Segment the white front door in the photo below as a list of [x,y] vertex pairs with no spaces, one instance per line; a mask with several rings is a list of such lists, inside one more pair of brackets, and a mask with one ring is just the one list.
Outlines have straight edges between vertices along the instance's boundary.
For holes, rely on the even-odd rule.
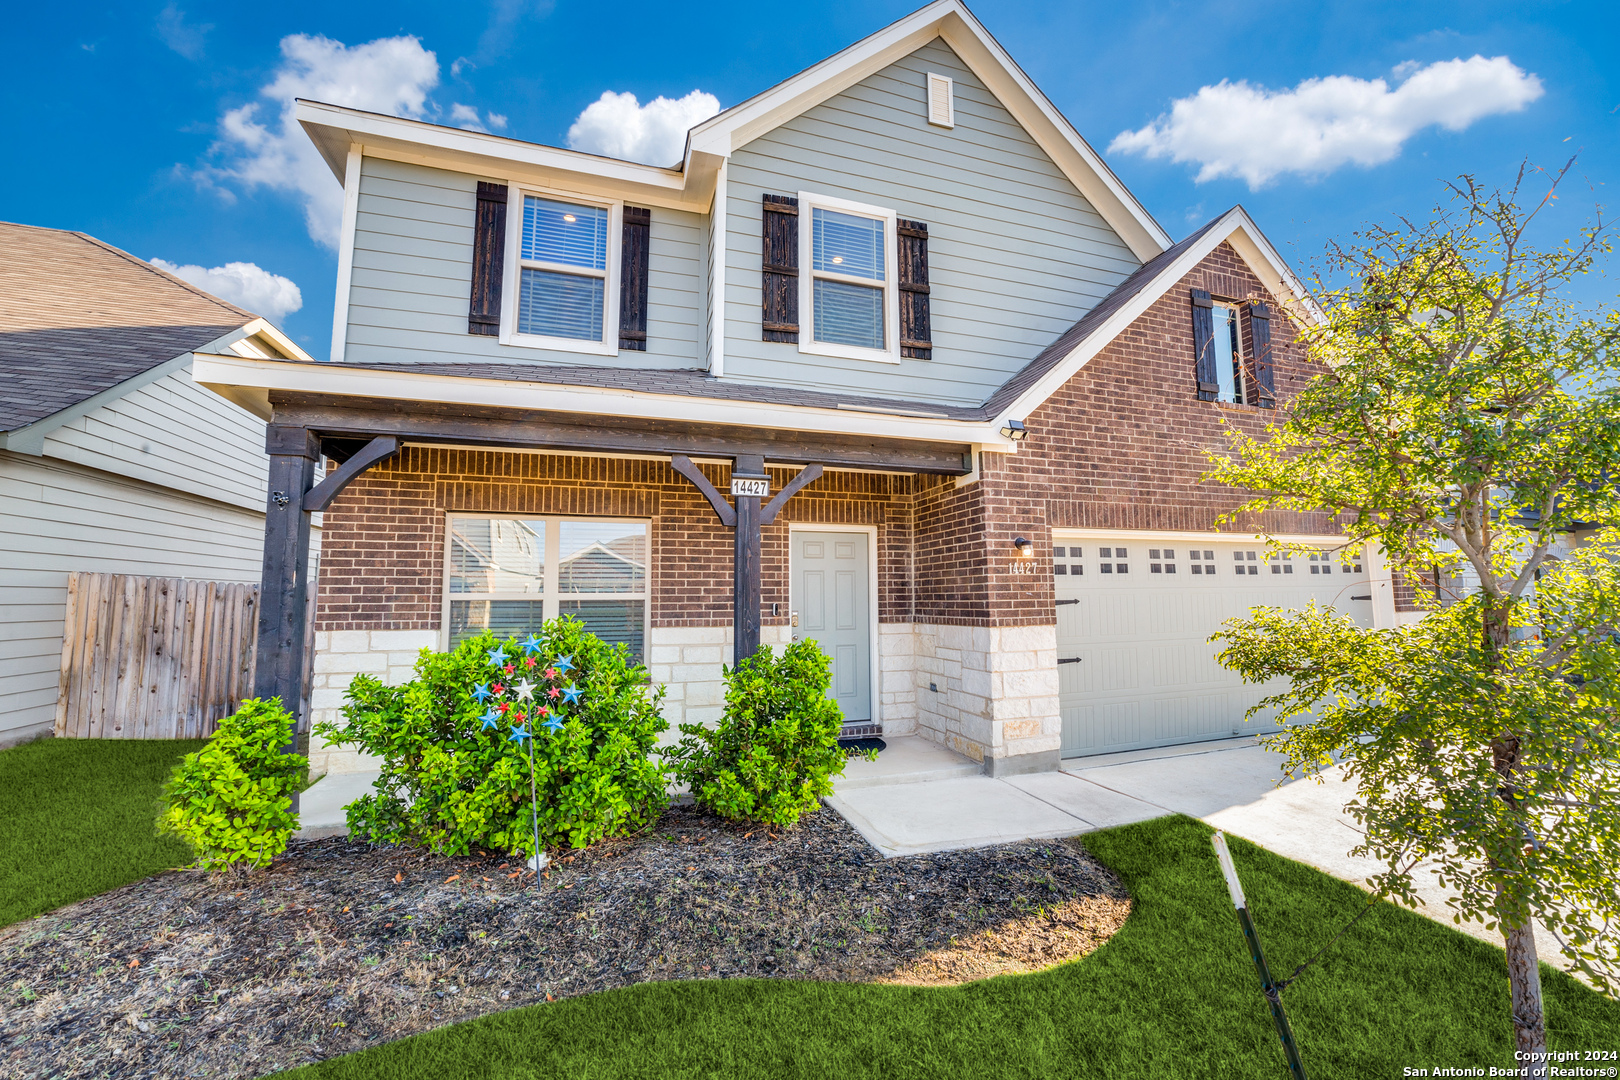
[[869,538],[866,533],[796,531],[792,533],[790,568],[792,607],[798,618],[793,637],[813,639],[832,660],[832,683],[828,693],[841,707],[845,723],[867,722],[872,719],[871,676]]
[[1214,659],[1221,646],[1208,640],[1226,619],[1242,616],[1257,604],[1297,609],[1312,601],[1349,613],[1362,625],[1371,625],[1370,585],[1362,558],[1325,552],[1268,558],[1264,547],[1251,542],[1117,539],[1093,533],[1054,538],[1062,755],[1077,756],[1220,738],[1275,729],[1275,725],[1243,719],[1245,711],[1273,689],[1248,685]]

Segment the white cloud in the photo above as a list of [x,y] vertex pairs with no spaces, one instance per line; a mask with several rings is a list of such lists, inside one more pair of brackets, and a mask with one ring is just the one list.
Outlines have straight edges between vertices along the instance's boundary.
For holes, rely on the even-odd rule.
[[158,15],[156,25],[157,34],[171,50],[188,59],[196,60],[204,53],[206,34],[214,28],[212,24],[188,25],[185,20],[185,12],[179,9],[176,3],[170,2]]
[[633,93],[604,92],[600,98],[584,109],[568,131],[567,140],[569,148],[610,157],[658,165],[671,165],[681,159],[688,129],[720,112],[719,100],[712,94],[695,90],[678,100],[659,96],[642,107]]
[[477,108],[456,102],[450,108],[450,121],[463,129],[488,133],[493,130],[502,130],[507,126],[508,120],[506,116],[490,112],[481,121]]
[[1394,73],[1403,80],[1392,91],[1385,80],[1337,76],[1306,80],[1291,90],[1272,91],[1240,81],[1202,87],[1195,95],[1174,101],[1170,111],[1139,130],[1121,132],[1108,150],[1200,164],[1197,182],[1226,177],[1242,178],[1255,190],[1283,172],[1319,176],[1349,163],[1368,167],[1394,159],[1408,137],[1433,124],[1458,132],[1485,116],[1521,110],[1544,93],[1540,78],[1519,68],[1503,56],[1488,59],[1478,55],[1426,65],[1402,64]]
[[194,264],[178,265],[159,258],[151,258],[150,262],[161,269],[223,300],[261,316],[279,325],[287,315],[302,308],[301,291],[293,281],[285,277],[271,273],[250,262],[233,262],[210,268]]
[[422,118],[430,112],[428,94],[440,81],[437,58],[414,37],[400,36],[349,47],[325,37],[297,34],[283,38],[280,44],[283,59],[272,79],[259,93],[278,110],[274,118],[261,120],[258,101],[228,111],[220,121],[221,138],[214,148],[225,160],[219,165],[198,171],[197,179],[217,185],[266,188],[296,194],[303,202],[308,232],[313,239],[335,250],[340,229],[343,191],[294,117],[294,100],[302,98],[411,118]]

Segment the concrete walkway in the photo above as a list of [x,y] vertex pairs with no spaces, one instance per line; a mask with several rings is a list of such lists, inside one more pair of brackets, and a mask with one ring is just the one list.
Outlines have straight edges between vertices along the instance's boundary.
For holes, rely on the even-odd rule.
[[327,773],[300,795],[300,828],[296,835],[300,839],[317,839],[326,837],[347,835],[345,808],[351,802],[371,792],[374,783],[381,775],[379,771]]
[[[905,786],[867,786],[840,781],[828,802],[885,855],[894,856],[1076,834],[1176,813],[1200,818],[1212,826],[1357,885],[1385,869],[1380,862],[1346,854],[1362,839],[1357,825],[1342,809],[1355,793],[1337,768],[1326,771],[1323,780],[1283,781],[1281,757],[1245,738],[1066,760],[1063,771],[995,779],[981,775]],[[1452,910],[1444,903],[1453,892],[1440,886],[1430,867],[1420,865],[1415,875],[1422,914],[1452,926]],[[1538,953],[1544,962],[1567,968],[1554,937],[1537,927]],[[1478,922],[1461,924],[1462,931],[1499,947],[1501,935]],[[917,760],[919,752],[903,749],[904,759]],[[890,749],[909,740],[890,739]]]

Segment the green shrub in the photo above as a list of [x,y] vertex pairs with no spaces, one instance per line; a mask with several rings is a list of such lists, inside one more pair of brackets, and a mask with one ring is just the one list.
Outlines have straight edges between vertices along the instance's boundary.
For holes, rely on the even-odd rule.
[[264,867],[285,849],[299,821],[291,809],[290,795],[308,786],[308,762],[303,756],[280,752],[291,740],[293,717],[282,707],[280,698],[243,700],[237,713],[223,720],[205,747],[184,757],[165,786],[160,828],[183,839],[196,854],[199,866],[215,872],[242,865]]
[[789,826],[832,790],[831,778],[842,773],[846,758],[837,741],[842,724],[841,710],[826,694],[831,678],[830,660],[812,640],[791,643],[778,658],[768,646],[726,673],[726,707],[719,725],[712,729],[700,724],[681,724],[682,741],[663,752],[676,778],[687,784],[696,802],[729,819]]
[[[479,849],[534,855],[531,807],[537,807],[540,847],[585,846],[603,837],[637,832],[658,818],[667,803],[662,767],[648,756],[667,724],[660,715],[662,688],[649,694],[643,669],[631,663],[626,646],[605,644],[572,618],[547,622],[539,635],[500,642],[488,632],[467,640],[450,652],[421,651],[412,681],[394,688],[364,674],[351,681],[341,724],[318,724],[315,730],[331,744],[352,745],[383,760],[376,791],[351,804],[346,813],[351,836],[380,842],[414,844],[442,854],[461,855]],[[522,681],[534,684],[529,700],[520,699]],[[517,727],[532,733],[533,739],[512,738]]]

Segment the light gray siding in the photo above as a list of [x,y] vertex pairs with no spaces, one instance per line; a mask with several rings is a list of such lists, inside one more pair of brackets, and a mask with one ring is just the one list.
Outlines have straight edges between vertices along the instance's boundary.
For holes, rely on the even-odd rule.
[[46,437],[43,454],[225,503],[260,514],[266,497],[268,459],[264,451],[264,421],[193,382],[187,368],[149,383],[58,427]]
[[0,451],[0,746],[51,728],[58,689],[67,576],[73,571],[183,577],[206,580],[258,582],[262,563],[263,514],[61,461]]
[[[495,338],[467,334],[477,177],[367,156],[362,164],[345,353],[346,362],[518,362],[648,368],[701,367],[703,219],[698,215],[658,208],[652,210],[649,262],[649,311],[647,351],[606,356],[501,345]],[[516,208],[509,208],[508,228],[518,227]]]
[[[725,375],[739,380],[961,404],[978,404],[1140,265],[1136,257],[1008,112],[943,41],[936,41],[733,153],[728,166]],[[933,356],[894,365],[800,353],[796,345],[762,342],[761,337],[761,195],[803,191],[885,207],[928,225]],[[932,71],[955,79],[955,128],[928,126],[925,110],[926,77]],[[808,334],[808,313],[800,312],[801,335]]]

